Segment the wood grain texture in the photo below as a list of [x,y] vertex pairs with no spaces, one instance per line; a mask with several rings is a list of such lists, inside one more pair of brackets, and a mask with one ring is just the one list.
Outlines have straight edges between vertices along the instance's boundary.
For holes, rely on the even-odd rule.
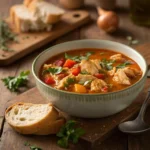
[[[10,64],[15,61],[30,53],[34,51],[38,48],[52,41],[69,32],[90,21],[90,17],[88,12],[86,11],[70,11],[72,12],[65,13],[61,19],[62,20],[51,29],[53,30],[49,32],[45,32],[27,33],[18,33],[16,37],[18,42],[10,42],[12,43],[8,44],[9,48],[13,50],[14,51],[9,52],[8,50],[8,52],[0,50],[0,65],[2,66]],[[15,27],[14,29],[13,25],[9,25],[13,28],[15,33]],[[8,22],[10,24],[11,24],[9,20]]]
[[[95,145],[98,145],[110,135],[117,126],[120,123],[131,118],[132,117],[139,111],[140,107],[140,105],[138,104],[133,104],[128,108],[121,112],[115,115],[109,117],[98,119],[84,119],[76,118],[69,116],[66,114],[65,113],[66,118],[72,119],[78,121],[81,127],[85,130],[86,134],[81,138],[81,143],[84,143],[81,145],[86,145],[86,149],[87,148],[95,148]],[[47,100],[41,96],[37,88],[34,88],[26,92],[15,98],[6,104],[6,108],[7,107],[17,102],[21,102],[40,103],[48,103],[48,100]],[[7,137],[7,142],[9,142],[9,139],[7,133],[3,136],[4,138],[4,140],[5,142]],[[11,135],[15,138],[17,134],[14,132],[10,133],[14,135]],[[19,146],[15,148],[17,149],[21,148],[21,145],[17,145]],[[11,127],[7,127],[7,130],[12,130]],[[2,143],[2,145],[6,145],[3,143]],[[10,144],[8,145],[11,147],[12,147]],[[31,137],[29,136],[28,136],[29,138]],[[17,140],[16,138],[17,142],[19,139]],[[50,138],[49,140],[51,140]],[[3,142],[3,140],[1,141]],[[47,148],[46,150],[48,150]],[[56,144],[56,141],[55,142]],[[87,146],[88,144],[88,147]]]
[[[149,42],[150,40],[150,29],[145,27],[139,26],[134,25],[131,21],[129,17],[129,10],[127,9],[128,3],[128,1],[124,0],[117,0],[118,7],[116,11],[119,15],[121,21],[120,24],[120,28],[116,33],[112,34],[107,34],[103,31],[97,28],[96,23],[97,15],[98,17],[95,7],[95,0],[86,0],[86,4],[84,10],[85,10],[89,11],[91,16],[92,16],[93,21],[92,21],[87,25],[78,29],[77,29],[73,32],[67,34],[67,35],[63,36],[57,40],[56,40],[52,43],[48,43],[48,44],[35,52],[24,58],[6,67],[0,67],[0,79],[8,76],[13,75],[13,76],[19,74],[20,71],[25,70],[31,70],[31,64],[34,59],[40,52],[49,47],[55,44],[60,43],[71,40],[87,38],[106,39],[112,40],[114,41],[118,41],[122,43],[127,44],[126,36],[128,35],[132,35],[137,39],[142,43]],[[144,134],[140,137],[128,138],[128,136],[124,134],[120,133],[115,133],[114,135],[100,144],[94,149],[99,150],[128,150],[126,149],[133,150],[149,150],[150,144],[149,146],[149,141],[150,137],[149,136]],[[12,93],[11,93],[6,89],[1,81],[0,82],[0,116],[5,114],[4,113],[4,107],[8,101],[10,101],[16,97],[16,94]],[[10,6],[22,2],[22,0],[1,0],[0,3],[0,15],[3,16],[7,17]],[[6,134],[8,135],[5,139],[3,138],[4,148],[4,149],[0,146],[0,150],[5,150],[15,149],[16,150],[15,148],[10,148],[7,142],[7,138],[14,138],[11,136],[11,131],[5,131],[6,129],[7,130],[7,126],[5,126],[4,130],[2,137],[6,136],[5,132],[9,134]],[[35,86],[35,82],[33,78],[32,73],[30,76],[29,89]],[[150,56],[147,52],[150,46],[146,44],[145,49],[141,50],[146,52],[146,58]],[[58,0],[47,0],[57,5],[59,5]],[[16,142],[16,139],[23,139],[18,136],[13,139],[11,143]],[[146,89],[143,94],[139,96],[139,103],[141,100],[140,96],[145,97]],[[23,149],[29,150],[29,148],[24,146],[20,144],[22,147],[21,149],[25,150]],[[84,149],[81,145],[75,150],[84,150]],[[19,141],[18,142],[14,144],[18,145],[20,141],[23,145],[24,141],[22,140],[17,140]],[[49,147],[49,150],[54,149],[58,149],[55,147]],[[43,140],[39,139],[37,140],[44,142],[44,137]],[[34,142],[33,140],[33,144],[36,144],[36,138]],[[149,88],[146,84],[145,89]],[[49,137],[45,137],[47,138],[49,139]],[[41,146],[43,145],[39,145],[37,146]],[[73,147],[70,149],[74,149]],[[48,142],[51,143],[51,141]],[[1,145],[2,141],[0,144]]]

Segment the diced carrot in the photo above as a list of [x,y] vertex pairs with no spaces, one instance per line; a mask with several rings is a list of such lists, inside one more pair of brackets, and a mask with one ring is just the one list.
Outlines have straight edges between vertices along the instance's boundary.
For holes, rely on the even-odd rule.
[[95,74],[93,75],[99,79],[104,79],[105,77],[105,75],[100,73]]
[[68,67],[69,68],[73,67],[76,63],[76,62],[70,59],[67,59],[64,65],[64,67]]
[[87,90],[86,89],[83,85],[77,84],[74,85],[75,89],[75,92],[80,93],[87,93]]
[[76,76],[80,73],[80,67],[76,67],[78,68],[72,68],[72,73],[75,77]]
[[55,80],[50,76],[48,77],[46,77],[44,81],[45,83],[49,85],[50,84],[55,84]]

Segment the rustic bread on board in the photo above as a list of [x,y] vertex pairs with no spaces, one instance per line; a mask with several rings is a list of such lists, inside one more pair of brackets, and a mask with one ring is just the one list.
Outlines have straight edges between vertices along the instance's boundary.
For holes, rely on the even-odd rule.
[[56,134],[64,124],[65,123],[65,119],[61,118],[59,118],[59,114],[57,110],[50,104],[41,104],[23,103],[16,103],[8,108],[5,113],[5,117],[8,123],[13,129],[22,134],[30,134],[41,135]]

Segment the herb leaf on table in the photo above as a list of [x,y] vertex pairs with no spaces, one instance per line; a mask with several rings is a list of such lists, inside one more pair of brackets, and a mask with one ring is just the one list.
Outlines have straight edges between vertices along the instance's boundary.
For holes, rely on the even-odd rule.
[[57,143],[60,147],[64,148],[68,148],[69,142],[73,142],[71,143],[76,144],[81,136],[85,134],[85,131],[81,128],[77,128],[75,127],[76,123],[77,122],[73,120],[69,120],[60,130],[58,134],[57,132],[57,136],[61,139],[60,140],[59,139]]
[[4,51],[13,51],[8,48],[7,43],[9,41],[16,41],[14,42],[18,41],[16,39],[16,34],[13,33],[6,22],[2,19],[0,19],[0,49]]
[[28,142],[23,143],[25,144],[23,145],[31,147],[30,148],[30,150],[41,150],[43,149],[34,145],[32,145]]
[[7,88],[11,91],[14,92],[18,92],[20,87],[26,86],[28,80],[28,76],[30,73],[30,71],[24,71],[22,72],[21,72],[19,76],[15,77],[9,77],[2,79],[2,80]]

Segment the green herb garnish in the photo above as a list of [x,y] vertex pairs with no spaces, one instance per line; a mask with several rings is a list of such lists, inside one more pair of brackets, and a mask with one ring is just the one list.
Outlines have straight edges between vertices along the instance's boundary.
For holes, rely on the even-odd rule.
[[18,92],[19,88],[25,86],[26,86],[28,80],[28,76],[30,73],[30,71],[23,71],[23,73],[22,71],[18,77],[9,77],[2,79],[2,80],[7,88],[11,91],[14,92]]
[[93,80],[88,80],[86,81],[81,81],[78,83],[85,86],[90,84]]
[[68,88],[69,86],[70,85],[74,83],[75,83],[76,79],[75,81],[75,78],[68,78],[64,84],[65,88]]
[[81,60],[88,60],[89,58],[94,52],[88,52],[83,56],[75,56],[67,55],[69,54],[65,53],[65,59],[69,59],[73,60],[77,62],[81,62]]
[[131,63],[127,61],[125,63],[121,64],[120,64],[117,66],[116,67],[117,69],[121,69],[127,67],[125,66],[131,65]]
[[45,70],[44,70],[42,74],[49,73],[54,74],[52,75],[56,74],[56,75],[62,72],[63,68],[61,67],[57,67],[59,68],[49,68]]
[[85,131],[81,128],[77,128],[75,127],[76,123],[77,122],[73,120],[69,120],[60,130],[58,134],[57,132],[57,136],[60,137],[60,141],[59,139],[57,143],[60,147],[64,148],[68,148],[69,142],[73,142],[71,143],[76,144],[81,136],[85,134]]
[[30,148],[30,150],[41,150],[43,149],[34,145],[29,144],[31,143],[25,142],[24,144],[25,146],[29,146]]
[[113,65],[115,61],[116,60],[111,60],[103,59],[102,60],[100,63],[101,67],[104,69],[108,70],[112,70],[113,68],[112,64]]
[[89,73],[85,70],[84,70],[80,72],[80,74],[87,75],[91,74]]
[[9,49],[7,45],[7,42],[10,41],[17,41],[16,38],[16,34],[13,33],[10,29],[8,25],[4,20],[0,19],[0,49],[4,51],[13,51]]

